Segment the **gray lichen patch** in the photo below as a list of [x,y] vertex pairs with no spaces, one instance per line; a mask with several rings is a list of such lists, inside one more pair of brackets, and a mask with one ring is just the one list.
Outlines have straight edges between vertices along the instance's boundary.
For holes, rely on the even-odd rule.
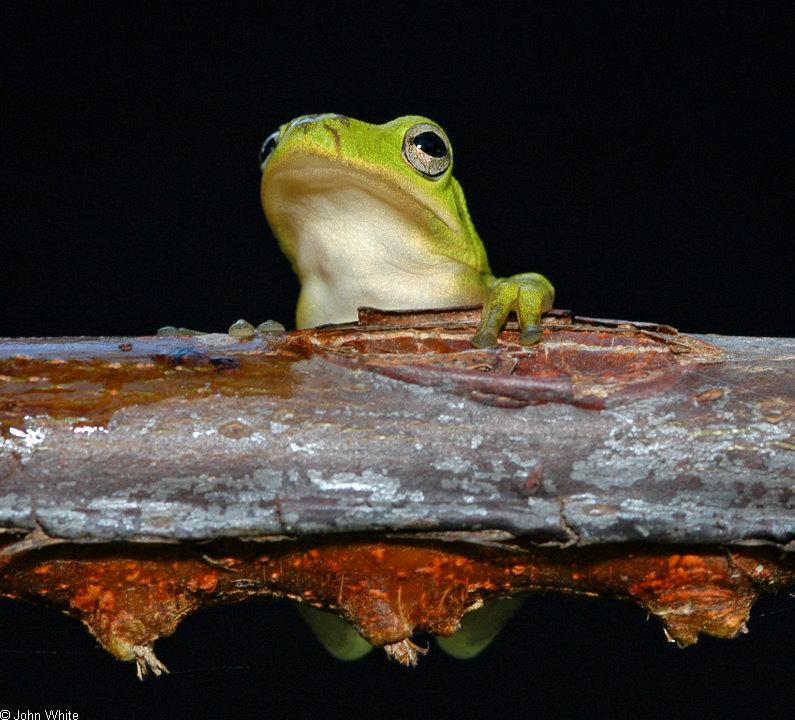
[[[557,401],[519,407],[498,407],[458,394],[324,361],[318,357],[293,362],[289,370],[289,394],[217,394],[123,407],[102,426],[34,418],[0,440],[0,525],[12,528],[41,528],[54,537],[86,539],[205,539],[217,537],[381,531],[496,530],[544,542],[581,543],[635,541],[718,542],[756,540],[785,543],[795,538],[795,452],[787,448],[795,432],[789,408],[793,385],[784,362],[756,350],[749,367],[743,359],[749,343],[726,339],[725,351],[742,348],[738,362],[688,367],[666,391],[596,409]],[[769,380],[753,391],[746,373]]]

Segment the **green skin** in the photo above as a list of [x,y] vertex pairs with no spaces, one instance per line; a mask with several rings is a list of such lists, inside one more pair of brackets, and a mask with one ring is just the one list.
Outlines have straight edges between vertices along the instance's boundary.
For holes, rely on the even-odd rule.
[[[493,600],[466,613],[462,619],[459,629],[450,637],[436,637],[437,645],[447,654],[457,659],[466,660],[476,657],[487,648],[511,618],[522,606],[523,598],[513,597]],[[330,612],[323,611],[304,605],[297,605],[299,612],[329,653],[337,659],[347,661],[357,660],[367,655],[374,647],[347,622]]]
[[[275,143],[262,164],[261,198],[266,217],[280,245],[298,275],[302,288],[297,309],[298,328],[356,320],[358,306],[374,306],[383,309],[437,308],[483,304],[482,318],[471,343],[477,347],[494,347],[509,311],[515,310],[521,330],[520,343],[531,346],[541,340],[540,315],[552,307],[555,289],[540,273],[525,273],[500,279],[491,273],[484,247],[471,220],[461,187],[452,174],[452,150],[443,130],[426,118],[409,115],[378,126],[337,115],[301,116],[284,125],[272,137]],[[417,154],[410,141],[418,126],[443,138],[444,157]]]
[[[491,273],[485,250],[471,220],[461,187],[452,175],[452,148],[442,129],[424,117],[406,116],[382,125],[373,125],[334,114],[297,117],[274,133],[275,145],[262,163],[261,195],[264,211],[279,244],[291,262],[302,286],[296,314],[298,328],[357,320],[357,307],[371,306],[388,309],[439,308],[483,304],[481,321],[471,343],[482,348],[496,346],[499,332],[509,312],[515,309],[521,330],[520,343],[531,346],[541,340],[540,315],[553,307],[554,289],[544,276],[530,272],[499,279]],[[522,602],[516,599],[491,602],[466,615],[453,637],[436,639],[443,650],[456,658],[476,657],[490,643]],[[302,614],[326,648],[338,659],[352,660],[367,654],[373,647],[343,619],[309,607],[302,607]],[[444,140],[445,156],[432,158],[407,155],[407,140],[419,124]],[[232,335],[250,338],[254,333],[280,331],[283,327],[270,321],[255,328],[241,319],[229,328]],[[161,335],[203,334],[199,331],[168,326],[157,331]],[[130,648],[119,650],[132,657]]]
[[[373,306],[385,309],[436,308],[483,304],[482,319],[471,343],[477,347],[494,347],[509,311],[516,310],[523,345],[533,345],[541,339],[540,315],[553,307],[554,289],[544,276],[530,272],[499,279],[491,273],[485,250],[471,220],[461,187],[452,174],[452,150],[444,132],[429,119],[417,116],[402,117],[382,125],[372,125],[336,114],[297,117],[274,132],[262,165],[261,197],[264,211],[273,232],[299,278],[302,287],[296,314],[298,328],[356,320],[358,306]],[[466,616],[455,636],[437,640],[444,651],[458,658],[474,657],[486,647],[520,605],[520,599],[491,602]],[[364,656],[373,647],[344,621],[331,614],[303,606],[302,614],[327,649],[337,658],[351,660]],[[428,157],[409,158],[405,142],[419,125],[443,138],[446,155],[431,169]]]

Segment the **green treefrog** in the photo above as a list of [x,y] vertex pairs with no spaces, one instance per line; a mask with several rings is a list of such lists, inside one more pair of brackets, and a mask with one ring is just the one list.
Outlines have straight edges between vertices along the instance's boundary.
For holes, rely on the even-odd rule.
[[261,199],[269,225],[302,283],[296,317],[298,328],[357,320],[357,307],[372,306],[384,309],[437,308],[484,304],[480,324],[471,342],[477,347],[495,347],[499,332],[510,310],[515,309],[521,330],[520,343],[529,346],[541,340],[540,315],[551,308],[555,292],[550,282],[540,274],[530,272],[500,279],[491,274],[485,250],[469,215],[462,188],[452,174],[453,154],[449,138],[437,124],[421,116],[404,116],[379,126],[335,114],[303,115],[283,125],[265,140],[261,153]]
[[[305,115],[286,123],[266,139],[261,150],[261,199],[270,227],[302,283],[296,316],[298,328],[357,320],[357,308],[368,305],[384,309],[439,308],[483,304],[482,318],[471,343],[477,347],[492,347],[511,308],[517,313],[523,345],[533,345],[541,339],[540,315],[551,308],[555,291],[546,277],[532,272],[499,279],[492,275],[483,245],[471,220],[461,187],[452,174],[453,154],[449,138],[439,126],[425,117],[406,116],[378,126],[335,114]],[[474,657],[488,645],[522,601],[493,602],[470,614],[453,637],[438,640],[445,652],[460,658]],[[324,645],[337,658],[350,660],[364,656],[373,647],[345,622],[330,614],[306,607],[301,612]]]

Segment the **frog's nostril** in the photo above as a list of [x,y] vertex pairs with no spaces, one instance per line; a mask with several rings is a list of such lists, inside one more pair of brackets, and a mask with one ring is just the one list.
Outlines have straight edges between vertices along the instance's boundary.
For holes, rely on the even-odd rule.
[[292,127],[297,127],[306,124],[312,123],[318,120],[323,115],[308,115],[295,119],[292,124]]
[[343,118],[346,116],[334,113],[320,113],[322,114],[306,115],[298,118],[293,121],[291,127],[297,127],[301,125],[313,123],[323,120],[338,118]]
[[259,159],[260,167],[262,168],[270,155],[278,143],[279,135],[279,131],[276,131],[269,136],[263,143],[260,150]]

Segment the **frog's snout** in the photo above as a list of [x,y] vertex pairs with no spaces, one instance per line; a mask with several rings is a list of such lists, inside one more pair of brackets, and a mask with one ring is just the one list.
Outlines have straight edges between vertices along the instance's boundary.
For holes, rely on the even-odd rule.
[[320,113],[322,114],[306,115],[295,119],[289,124],[288,129],[292,129],[302,125],[314,123],[330,119],[348,119],[344,115],[333,113]]

